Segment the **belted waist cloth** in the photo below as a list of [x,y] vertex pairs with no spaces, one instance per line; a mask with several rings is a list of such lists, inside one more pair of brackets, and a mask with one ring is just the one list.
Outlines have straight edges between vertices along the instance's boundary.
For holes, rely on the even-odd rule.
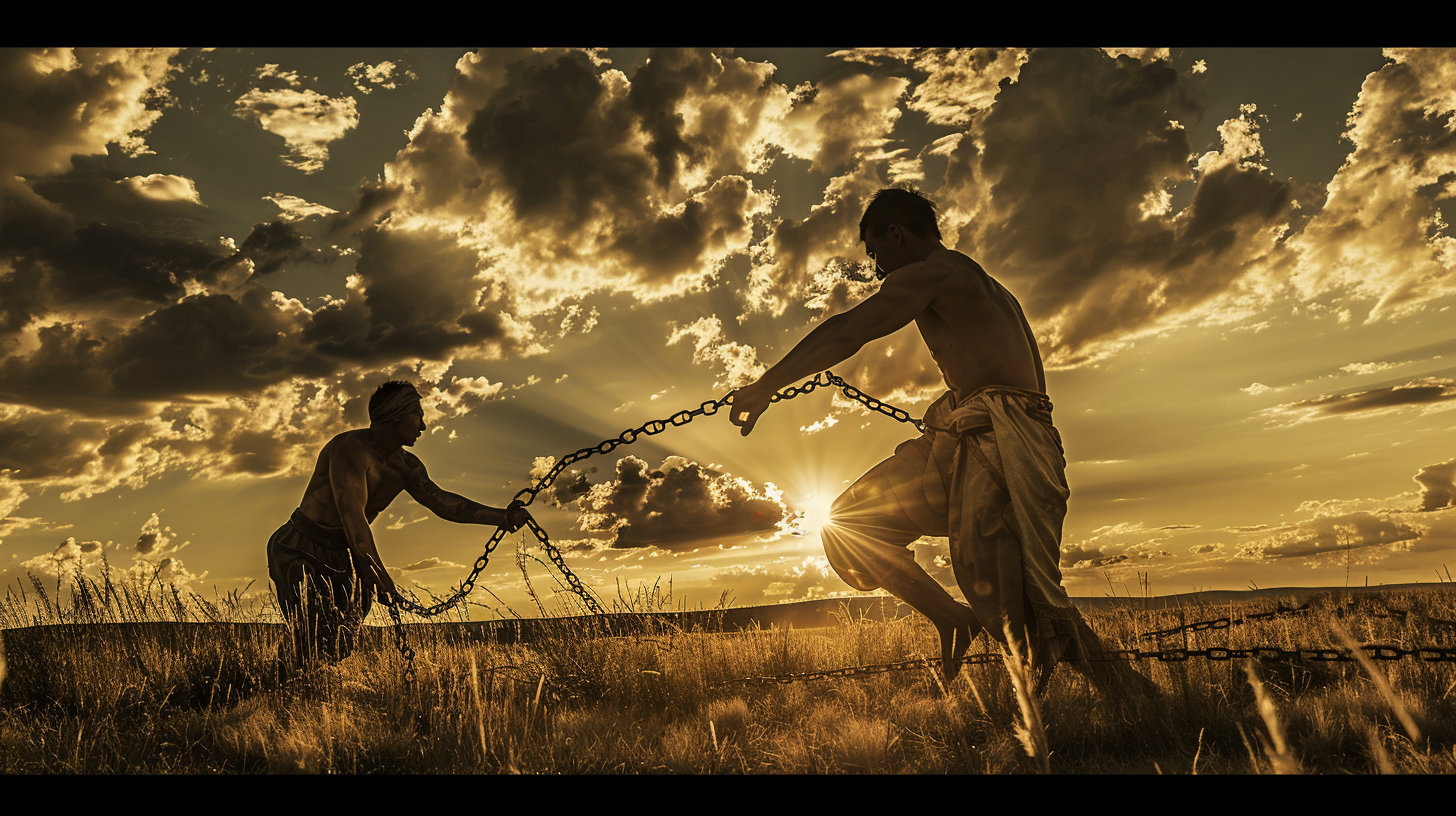
[[289,522],[300,533],[318,544],[328,547],[334,547],[348,549],[349,545],[345,531],[341,528],[327,527],[319,524],[303,514],[301,509],[295,509],[290,517]]
[[1001,640],[1007,625],[1018,637],[1030,627],[1041,637],[1073,634],[1077,613],[1061,584],[1060,547],[1068,496],[1062,440],[1052,422],[1052,403],[1044,393],[1007,386],[989,386],[958,400],[949,392],[933,403],[926,415],[927,434],[952,436],[955,448],[948,474],[943,456],[938,463],[948,494],[948,528],[952,560],[957,581],[971,606],[992,635]]
[[296,558],[301,558],[312,566],[325,572],[341,574],[352,570],[352,554],[344,529],[328,527],[319,524],[302,513],[301,509],[296,509],[285,524],[270,541],[270,547],[286,550]]

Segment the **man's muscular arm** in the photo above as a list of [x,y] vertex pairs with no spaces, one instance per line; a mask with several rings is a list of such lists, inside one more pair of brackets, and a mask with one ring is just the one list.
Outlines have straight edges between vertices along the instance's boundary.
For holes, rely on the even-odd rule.
[[864,344],[889,334],[911,323],[935,299],[943,272],[936,264],[921,262],[902,267],[886,280],[879,291],[847,312],[827,318],[756,382],[733,392],[730,420],[741,427],[744,437],[750,433],[775,392],[837,364],[857,353]]
[[332,451],[329,463],[329,479],[342,526],[357,563],[368,566],[375,580],[386,594],[392,596],[397,594],[393,580],[386,571],[378,554],[366,513],[368,493],[367,478],[368,455],[359,444],[344,444]]
[[444,490],[430,480],[422,462],[411,454],[406,454],[412,465],[418,467],[418,475],[406,486],[406,490],[412,498],[439,517],[456,523],[489,525],[506,527],[508,532],[514,532],[525,523],[526,511],[522,508],[497,508],[480,504],[457,494]]

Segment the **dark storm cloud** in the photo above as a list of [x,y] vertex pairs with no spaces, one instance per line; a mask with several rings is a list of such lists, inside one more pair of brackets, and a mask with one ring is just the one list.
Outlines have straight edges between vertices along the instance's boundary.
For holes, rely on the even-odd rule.
[[466,346],[510,346],[500,315],[500,285],[490,286],[476,279],[479,255],[436,233],[377,228],[364,232],[356,271],[361,280],[363,291],[351,291],[347,300],[335,302],[318,310],[303,337],[322,352],[344,359],[375,362],[404,358],[445,359],[451,351]]
[[185,294],[182,281],[208,279],[221,255],[220,247],[193,239],[169,236],[123,226],[93,222],[75,231],[74,244],[56,263],[58,274],[52,280],[57,296],[67,302],[95,302],[122,297],[132,297],[156,303],[171,301]]
[[505,65],[505,86],[472,115],[464,135],[469,152],[481,163],[491,166],[509,189],[517,218],[530,219],[542,216],[561,222],[584,222],[601,209],[611,213],[619,202],[634,210],[645,197],[655,172],[646,155],[633,148],[638,121],[620,99],[613,100],[598,78],[599,70],[586,53],[570,51],[546,58],[523,60]]
[[142,137],[159,115],[167,94],[162,87],[173,69],[168,63],[176,51],[169,49],[76,49],[0,48],[0,177],[44,174],[64,171],[73,155],[104,153],[108,143],[117,143],[125,153],[134,155],[147,150]]
[[552,506],[559,508],[571,504],[589,492],[592,485],[588,474],[596,473],[597,467],[592,467],[584,471],[569,469],[564,473],[542,494],[544,499]]
[[0,420],[0,470],[11,469],[16,477],[29,480],[56,477],[74,477],[80,475],[93,457],[94,448],[107,438],[106,424],[98,421],[75,420],[56,413],[35,413],[27,415],[13,415]]
[[1338,416],[1353,416],[1399,409],[1436,405],[1456,399],[1456,380],[1444,378],[1424,377],[1400,384],[1367,390],[1323,395],[1314,398],[1279,405],[1259,412],[1277,422],[1299,422]]
[[1422,511],[1432,511],[1451,506],[1456,505],[1456,459],[1423,467],[1413,478],[1421,487]]
[[303,239],[291,225],[281,222],[270,222],[255,225],[236,253],[225,262],[248,258],[254,263],[254,275],[263,276],[278,270],[286,263],[309,260],[318,257],[319,250],[307,247]]
[[1319,517],[1303,522],[1278,528],[1270,535],[1241,544],[1238,554],[1242,557],[1261,560],[1289,558],[1311,558],[1330,553],[1343,553],[1347,551],[1363,551],[1370,554],[1409,549],[1421,539],[1424,529],[1385,515],[1367,512],[1355,512],[1346,514]]
[[25,355],[11,355],[0,359],[0,392],[6,401],[52,408],[61,407],[90,412],[136,413],[137,406],[113,406],[109,373],[104,364],[104,341],[79,324],[56,323],[37,329],[35,336],[38,346]]
[[0,185],[0,202],[6,219],[0,229],[0,257],[9,257],[15,269],[0,284],[6,290],[4,327],[15,330],[24,324],[23,313],[39,316],[52,309],[78,306],[118,318],[132,317],[184,295],[187,283],[216,284],[226,253],[216,238],[200,239],[202,206],[191,198],[191,181],[173,176],[121,177],[98,163],[78,160],[76,169],[67,174],[39,179],[30,187]]
[[1187,131],[1178,123],[1194,121],[1204,113],[1198,79],[1175,71],[1167,62],[1111,57],[1099,50],[1043,49],[1032,52],[1015,82],[1003,82],[994,106],[972,119],[972,127],[951,153],[944,186],[938,191],[952,231],[946,241],[979,259],[991,274],[1005,279],[1049,341],[1043,353],[1064,365],[1086,359],[1094,344],[1149,326],[1154,320],[1186,310],[1228,290],[1267,249],[1298,191],[1257,165],[1261,152],[1251,111],[1223,129],[1224,151],[1201,158],[1192,204],[1173,216],[1160,198],[1174,183],[1194,177]]
[[385,176],[399,193],[386,205],[398,227],[445,222],[476,231],[478,248],[495,264],[486,274],[512,280],[524,316],[552,309],[595,289],[635,291],[654,298],[699,285],[728,256],[747,251],[755,223],[771,206],[772,195],[756,188],[744,175],[760,168],[768,128],[786,96],[782,87],[765,81],[773,67],[704,51],[659,51],[639,70],[640,84],[607,65],[598,55],[575,50],[487,50],[467,55],[441,112],[422,116]]
[[667,188],[676,180],[680,158],[690,161],[702,150],[684,137],[684,118],[676,109],[677,103],[686,97],[691,89],[700,92],[708,88],[708,72],[720,65],[711,51],[687,49],[660,49],[653,49],[646,64],[635,73],[626,101],[639,118],[641,131],[648,136],[647,152],[656,164],[655,177],[658,187]]
[[274,297],[252,287],[235,298],[224,294],[190,296],[146,315],[132,329],[109,336],[92,334],[79,324],[58,324],[38,329],[39,348],[24,356],[14,355],[0,361],[0,376],[8,400],[44,407],[64,407],[91,413],[132,413],[137,402],[207,394],[233,394],[273,384],[300,375],[324,375],[337,364],[324,360],[289,337],[297,334],[298,318],[282,309]]
[[731,244],[737,235],[746,233],[750,225],[748,218],[752,211],[753,190],[749,182],[739,176],[729,176],[721,179],[701,195],[687,200],[679,212],[662,214],[643,224],[640,229],[624,231],[612,244],[641,275],[644,280],[665,280],[686,270],[696,269],[703,255],[712,248]]
[[617,461],[615,479],[597,486],[577,501],[579,530],[614,533],[613,546],[620,548],[654,546],[664,549],[693,549],[730,537],[771,531],[789,515],[784,505],[774,495],[756,490],[747,481],[713,471],[679,457],[669,457],[658,470],[650,470],[645,461],[629,455]]
[[202,222],[205,210],[192,182],[184,177],[159,174],[132,177],[122,170],[128,162],[109,156],[75,156],[66,173],[33,178],[29,185],[39,196],[63,209],[78,226],[95,222],[140,224],[149,225],[155,231],[190,237]]

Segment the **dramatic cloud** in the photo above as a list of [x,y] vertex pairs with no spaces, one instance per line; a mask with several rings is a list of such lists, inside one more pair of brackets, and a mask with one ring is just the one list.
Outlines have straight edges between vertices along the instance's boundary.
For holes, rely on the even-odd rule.
[[1197,525],[1171,525],[1155,528],[1146,528],[1142,522],[1124,522],[1097,528],[1089,538],[1080,542],[1062,544],[1061,562],[1065,570],[1096,569],[1126,562],[1165,558],[1171,557],[1172,553],[1165,549],[1170,537],[1167,532],[1194,529]]
[[746,480],[711,470],[678,456],[669,456],[657,470],[649,470],[647,463],[631,455],[617,461],[615,480],[594,485],[575,502],[580,512],[577,522],[578,530],[611,534],[613,546],[620,548],[654,546],[665,549],[693,549],[738,536],[775,531],[790,515],[778,491],[770,482],[761,491]]
[[783,88],[764,81],[772,66],[702,52],[657,51],[632,81],[583,50],[489,50],[462,57],[456,81],[439,112],[426,112],[415,125],[409,146],[386,168],[385,182],[395,193],[389,223],[395,229],[436,228],[437,236],[471,246],[490,262],[489,277],[509,282],[520,309],[527,315],[552,310],[592,290],[629,291],[643,298],[663,297],[702,285],[726,258],[747,251],[755,222],[774,200],[742,175],[761,163],[763,119],[773,114]]
[[1022,64],[1026,62],[1029,54],[1023,49],[976,48],[972,49],[868,49],[836,52],[833,56],[875,64],[906,62],[925,75],[915,87],[907,104],[908,109],[921,111],[932,124],[967,126],[974,112],[990,108],[1003,80],[1016,81]]
[[104,154],[108,143],[117,144],[127,155],[149,154],[144,135],[162,114],[161,108],[167,97],[164,86],[174,69],[170,62],[175,49],[35,49],[5,48],[0,54],[0,154],[0,177],[7,186],[13,177],[65,172],[73,155]]
[[401,68],[391,61],[386,60],[372,66],[363,62],[353,65],[347,70],[347,74],[353,81],[356,89],[367,96],[376,88],[395,89],[401,81],[417,80],[418,76],[414,72]]
[[73,537],[68,537],[51,551],[20,562],[12,572],[17,575],[29,573],[50,583],[60,580],[64,582],[101,564],[103,560],[103,544],[99,541],[87,541],[79,542]]
[[1425,528],[1396,518],[1387,513],[1362,512],[1339,515],[1319,516],[1303,522],[1276,527],[1268,534],[1242,544],[1238,553],[1240,557],[1262,560],[1290,558],[1315,559],[1319,556],[1333,553],[1360,552],[1362,559],[1376,558],[1390,552],[1410,549],[1423,535]]
[[296,196],[275,192],[264,198],[280,208],[280,219],[287,224],[311,217],[332,215],[338,212],[325,206],[309,202]]
[[284,158],[285,164],[310,174],[321,170],[328,158],[328,144],[344,137],[348,131],[357,126],[359,118],[353,97],[332,98],[311,90],[288,88],[269,90],[253,88],[235,101],[235,116],[255,120],[267,131],[283,138],[289,153]]
[[[73,537],[67,538],[50,551],[18,563],[15,567],[0,574],[8,580],[28,573],[47,582],[60,582],[63,593],[76,576],[97,579],[112,559],[130,556],[131,564],[121,572],[137,588],[152,589],[170,585],[182,590],[198,583],[209,574],[206,570],[200,576],[188,570],[176,555],[191,542],[177,543],[171,528],[163,525],[157,513],[152,513],[142,526],[134,547],[114,542],[80,541]],[[107,549],[113,551],[111,558],[106,555]]]
[[767,367],[757,360],[756,350],[752,346],[724,340],[722,322],[715,316],[708,316],[680,328],[675,328],[666,343],[670,346],[691,337],[694,345],[693,361],[698,364],[712,366],[717,376],[714,383],[715,388],[731,389],[743,386],[762,376]]
[[[940,191],[947,242],[974,256],[1019,296],[1040,336],[1051,367],[1086,363],[1118,348],[1125,340],[1231,292],[1260,259],[1273,250],[1297,190],[1275,178],[1260,163],[1262,152],[1252,107],[1219,128],[1223,146],[1190,166],[1191,147],[1182,121],[1193,121],[1204,112],[1198,81],[1159,60],[1147,62],[1094,50],[1043,49],[1032,52],[1013,83],[1003,84],[994,106],[979,116],[950,152],[946,180]],[[1178,214],[1169,212],[1167,193],[1178,181],[1197,180],[1192,202]]]
[[1456,380],[1444,378],[1424,377],[1400,384],[1367,390],[1325,395],[1272,407],[1258,413],[1278,424],[1293,424],[1334,417],[1368,416],[1385,414],[1393,411],[1420,408],[1427,410],[1449,410],[1451,401],[1456,399]]
[[735,564],[719,569],[712,579],[712,585],[732,592],[735,601],[747,604],[758,604],[810,600],[859,593],[849,590],[832,570],[823,556],[780,558],[768,563],[750,564]]
[[464,565],[434,557],[430,557],[390,571],[402,573],[413,572],[445,568],[460,570],[469,569]]
[[1328,198],[1322,209],[1289,244],[1300,254],[1295,283],[1307,298],[1332,290],[1348,290],[1354,297],[1376,301],[1367,314],[1370,319],[1393,318],[1456,291],[1456,244],[1441,214],[1440,203],[1456,197],[1456,81],[1456,53],[1448,49],[1413,50],[1387,49],[1388,64],[1367,78],[1352,113],[1347,137],[1356,147],[1328,185]]
[[1456,458],[1448,461],[1423,467],[1413,478],[1421,487],[1421,510],[1429,512],[1456,505]]
[[4,537],[27,528],[41,520],[37,518],[24,518],[16,514],[16,509],[30,497],[23,489],[20,484],[13,479],[10,471],[0,467],[0,544],[3,544]]

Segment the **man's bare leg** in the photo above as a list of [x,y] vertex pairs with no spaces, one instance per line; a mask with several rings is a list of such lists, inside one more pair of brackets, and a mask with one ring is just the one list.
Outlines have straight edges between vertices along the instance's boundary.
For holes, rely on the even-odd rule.
[[936,628],[940,636],[943,673],[947,681],[954,679],[960,668],[960,662],[968,649],[971,641],[981,630],[982,626],[974,612],[966,605],[956,601],[945,589],[922,569],[912,563],[877,577],[883,587],[929,619]]

